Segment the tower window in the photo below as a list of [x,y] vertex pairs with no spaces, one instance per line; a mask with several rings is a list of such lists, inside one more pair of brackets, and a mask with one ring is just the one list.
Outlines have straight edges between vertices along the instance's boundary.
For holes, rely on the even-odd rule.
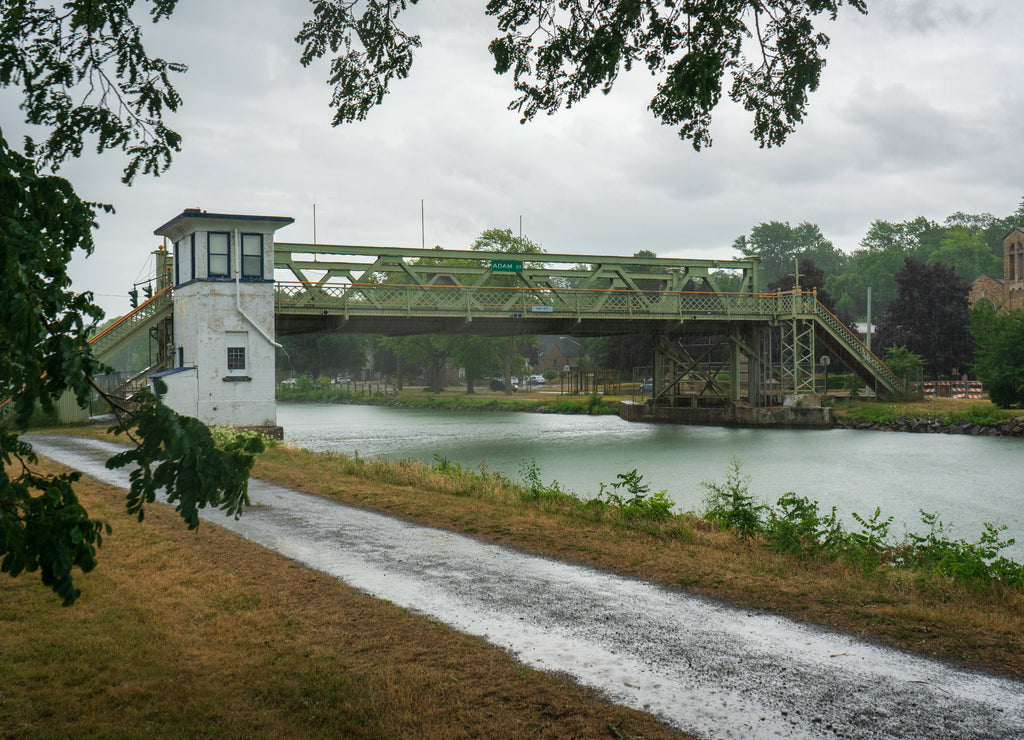
[[243,279],[263,279],[263,234],[241,234],[241,262]]
[[246,367],[246,347],[227,347],[227,369],[230,371],[244,371]]
[[208,232],[208,277],[230,277],[230,254],[229,247],[230,241],[228,233],[216,232]]

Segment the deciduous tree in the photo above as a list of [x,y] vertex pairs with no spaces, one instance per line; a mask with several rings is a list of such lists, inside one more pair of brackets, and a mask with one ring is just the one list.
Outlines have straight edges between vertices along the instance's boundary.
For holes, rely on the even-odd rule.
[[[123,180],[129,183],[137,174],[162,172],[179,146],[179,136],[164,126],[161,116],[179,105],[168,74],[185,68],[147,55],[131,13],[133,2],[72,1],[58,7],[30,2],[7,2],[0,5],[0,87],[18,88],[28,123],[42,125],[48,133],[40,143],[27,139],[24,152],[12,151],[0,130],[0,390],[2,404],[11,393],[13,409],[0,433],[0,570],[13,576],[33,571],[69,605],[78,598],[73,569],[92,570],[105,526],[90,517],[73,492],[79,474],[46,475],[36,472],[33,447],[21,438],[37,406],[51,412],[55,398],[70,392],[84,405],[91,391],[91,378],[101,367],[89,350],[86,338],[103,315],[88,293],[73,292],[66,268],[75,251],[92,252],[96,205],[83,202],[67,180],[40,172],[79,155],[90,137],[100,152],[119,148],[128,155]],[[150,396],[118,426],[136,445],[108,462],[110,466],[134,464],[126,508],[140,518],[163,487],[190,528],[198,525],[198,510],[210,505],[237,515],[247,503],[246,486],[253,453],[262,448],[258,438],[238,438],[224,449],[217,446],[209,430],[193,419],[183,418]],[[171,12],[175,0],[154,0],[151,11],[157,19]]]
[[952,267],[938,263],[926,264],[909,256],[895,276],[897,295],[881,318],[875,335],[878,349],[903,346],[923,358],[925,371],[934,376],[966,371],[973,358],[973,343],[968,329],[969,317],[967,297],[968,285]]
[[[475,251],[489,251],[520,255],[543,254],[541,246],[526,237],[513,235],[510,229],[490,228],[481,233],[474,242],[471,248]],[[502,362],[505,394],[510,395],[513,391],[511,380],[514,362],[517,355],[521,357],[522,351],[536,343],[534,338],[510,336],[501,338],[498,342],[498,352]],[[490,275],[487,285],[507,287],[517,287],[518,278],[513,275]]]
[[761,260],[762,280],[767,283],[777,280],[784,275],[792,272],[799,257],[806,256],[814,259],[816,255],[821,255],[828,259],[837,258],[836,253],[841,254],[822,234],[818,225],[804,222],[793,228],[788,222],[773,221],[760,223],[752,229],[749,236],[742,235],[734,241],[733,247],[747,257],[756,257]]
[[972,311],[970,329],[976,344],[976,361],[973,367],[987,389],[991,401],[1002,408],[1024,407],[1024,310],[1019,309],[999,314],[988,302],[981,301]]
[[[798,262],[800,289],[806,291],[816,291],[818,301],[828,309],[834,312],[835,302],[826,288],[826,277],[824,271],[819,268],[813,259],[801,258]],[[791,272],[782,276],[767,286],[767,292],[788,291],[796,288],[796,275]]]

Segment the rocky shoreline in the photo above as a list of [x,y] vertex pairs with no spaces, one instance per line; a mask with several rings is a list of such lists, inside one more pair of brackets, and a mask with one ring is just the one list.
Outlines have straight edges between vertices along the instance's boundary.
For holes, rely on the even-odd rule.
[[984,436],[1024,437],[1024,418],[1018,417],[1008,421],[985,425],[976,424],[967,420],[963,420],[947,423],[940,419],[918,418],[903,416],[891,421],[883,422],[872,422],[848,420],[836,416],[835,428],[843,428],[864,430],[921,433],[937,433]]

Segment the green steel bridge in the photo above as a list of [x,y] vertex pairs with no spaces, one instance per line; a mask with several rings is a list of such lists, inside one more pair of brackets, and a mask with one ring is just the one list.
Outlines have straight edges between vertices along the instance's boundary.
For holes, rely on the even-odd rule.
[[[708,395],[738,401],[745,397],[752,405],[768,405],[784,393],[814,392],[818,351],[826,347],[882,395],[902,388],[902,383],[848,328],[820,304],[812,291],[762,293],[758,260],[708,260],[556,254],[522,254],[288,243],[275,243],[276,332],[278,337],[313,332],[344,332],[404,335],[428,333],[500,336],[555,334],[581,337],[643,333],[651,338],[654,389],[667,404],[683,396]],[[102,360],[141,332],[172,332],[169,322],[173,309],[170,271],[158,265],[158,290],[153,297],[92,340],[93,350]],[[730,371],[723,383],[715,379],[723,369]]]

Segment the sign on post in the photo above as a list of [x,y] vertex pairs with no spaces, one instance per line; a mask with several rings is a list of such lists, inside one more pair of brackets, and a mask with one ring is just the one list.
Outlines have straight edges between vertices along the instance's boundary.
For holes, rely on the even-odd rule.
[[516,260],[491,260],[490,269],[492,273],[520,273],[523,269],[523,262]]

